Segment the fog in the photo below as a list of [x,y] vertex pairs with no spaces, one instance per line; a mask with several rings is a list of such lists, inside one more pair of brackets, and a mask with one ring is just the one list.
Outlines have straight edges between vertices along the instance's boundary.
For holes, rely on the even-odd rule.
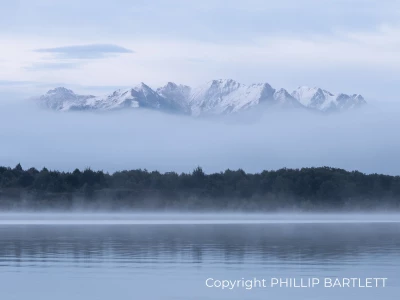
[[77,213],[45,213],[0,213],[0,225],[180,225],[235,224],[366,224],[389,223],[400,223],[400,214],[396,213],[320,213],[211,213]]
[[208,118],[197,118],[164,114],[145,110],[123,111],[102,113],[86,112],[53,112],[41,110],[31,101],[9,98],[0,101],[0,165],[13,167],[20,162],[23,168],[35,167],[39,169],[45,166],[50,169],[67,170],[89,168],[111,172],[123,169],[133,169],[140,168],[149,170],[189,172],[197,166],[201,166],[208,173],[241,168],[248,172],[257,172],[265,169],[294,168],[317,166],[329,166],[371,173],[400,174],[400,161],[398,157],[400,146],[397,130],[400,126],[400,106],[395,103],[381,103],[369,104],[363,109],[339,114],[325,115],[301,111],[273,111],[263,108],[231,116]]

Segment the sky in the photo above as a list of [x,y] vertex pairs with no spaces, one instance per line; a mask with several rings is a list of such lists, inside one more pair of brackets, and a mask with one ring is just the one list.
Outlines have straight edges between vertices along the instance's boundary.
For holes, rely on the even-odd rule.
[[[371,173],[400,174],[400,143],[394,129],[400,128],[400,109],[398,94],[400,67],[400,1],[346,0],[283,0],[277,1],[255,0],[240,1],[196,0],[113,1],[91,0],[2,0],[0,15],[0,129],[0,165],[13,166],[20,162],[25,169],[30,167],[69,170],[88,167],[112,172],[123,169],[145,168],[149,170],[188,172],[201,165],[207,173],[239,168],[252,172],[269,169],[329,166]],[[154,89],[169,81],[194,86],[219,78],[230,78],[246,84],[268,82],[275,88],[285,88],[290,91],[301,85],[318,86],[334,93],[360,93],[369,103],[364,109],[333,115],[315,115],[310,113],[272,112],[258,110],[212,120],[173,116],[144,110],[106,113],[78,112],[64,113],[43,111],[26,100],[61,85],[79,93],[106,94],[123,87],[132,87],[143,81]]]
[[333,92],[360,93],[369,101],[397,101],[400,66],[400,1],[392,0],[381,1],[365,0],[282,0],[278,1],[252,0],[243,1],[195,0],[190,1],[176,0],[161,1],[125,0],[104,1],[100,0],[3,0],[1,4],[0,21],[0,90],[3,99],[10,95],[28,96],[44,92],[56,86],[66,86],[78,92],[104,93],[111,92],[116,88],[133,86],[142,81],[155,88],[169,81],[195,86],[213,79],[231,78],[246,84],[266,81],[276,88],[285,88],[290,91],[301,85],[318,86]]

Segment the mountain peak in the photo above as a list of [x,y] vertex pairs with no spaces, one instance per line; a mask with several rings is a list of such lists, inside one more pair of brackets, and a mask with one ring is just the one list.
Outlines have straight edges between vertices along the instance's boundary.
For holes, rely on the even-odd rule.
[[231,86],[239,85],[241,84],[232,79],[216,79],[209,82],[212,84],[210,85],[226,87]]
[[153,90],[150,87],[143,82],[140,82],[140,83],[135,86],[134,86],[133,90]]
[[165,87],[171,89],[176,89],[178,86],[176,83],[172,82],[168,82]]
[[334,94],[326,90],[316,87],[311,88],[307,86],[299,86],[291,95],[296,99],[303,105],[308,108],[315,109],[321,111],[327,111],[342,110],[351,108],[359,106],[365,101],[363,97],[357,94],[352,96],[347,95],[342,93]]
[[68,94],[75,95],[75,93],[71,90],[64,87],[57,87],[53,89],[52,89],[47,92],[47,94]]
[[190,97],[191,89],[189,86],[178,84],[172,82],[168,82],[165,86],[161,87],[156,90],[158,94],[159,95],[164,98],[169,100],[173,105],[177,106],[180,110],[186,114],[190,114],[191,110],[188,103]]
[[365,100],[363,96],[359,94],[353,94],[352,97],[353,99],[363,102],[365,102]]
[[289,92],[285,89],[284,88],[280,88],[278,91],[277,89],[275,93],[280,95],[289,96],[290,96]]
[[95,97],[87,94],[86,96],[75,94],[72,90],[62,87],[58,87],[48,91],[46,94],[45,94],[39,98],[40,104],[45,107],[49,108],[53,110],[60,110],[62,111],[67,110],[82,109],[86,100]]

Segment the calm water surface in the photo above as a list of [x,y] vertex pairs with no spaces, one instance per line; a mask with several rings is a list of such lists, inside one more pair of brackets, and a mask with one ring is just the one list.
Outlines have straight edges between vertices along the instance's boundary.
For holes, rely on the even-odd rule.
[[[67,225],[31,225],[0,224],[0,299],[74,300],[183,299],[367,299],[399,299],[400,291],[400,223],[390,223],[356,224],[191,224]],[[387,288],[263,288],[224,290],[206,287],[205,280],[209,278],[229,280],[280,277],[284,278],[331,277],[387,277]]]

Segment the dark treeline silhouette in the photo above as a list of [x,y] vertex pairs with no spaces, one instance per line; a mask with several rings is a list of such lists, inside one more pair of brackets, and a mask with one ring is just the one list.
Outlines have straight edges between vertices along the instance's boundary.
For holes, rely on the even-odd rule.
[[283,169],[252,174],[247,173],[240,169],[235,171],[229,170],[219,173],[205,174],[199,166],[193,172],[180,174],[173,172],[161,173],[157,171],[137,170],[121,171],[111,174],[100,171],[94,171],[89,168],[82,170],[77,169],[72,172],[52,171],[44,168],[40,171],[34,168],[24,170],[19,163],[15,168],[0,167],[0,209],[97,209],[118,210],[137,209],[160,210],[170,209],[175,210],[224,210],[271,211],[283,209],[308,210],[355,210],[396,209],[400,208],[400,177],[376,174],[366,174],[359,172],[327,167],[294,169]]

